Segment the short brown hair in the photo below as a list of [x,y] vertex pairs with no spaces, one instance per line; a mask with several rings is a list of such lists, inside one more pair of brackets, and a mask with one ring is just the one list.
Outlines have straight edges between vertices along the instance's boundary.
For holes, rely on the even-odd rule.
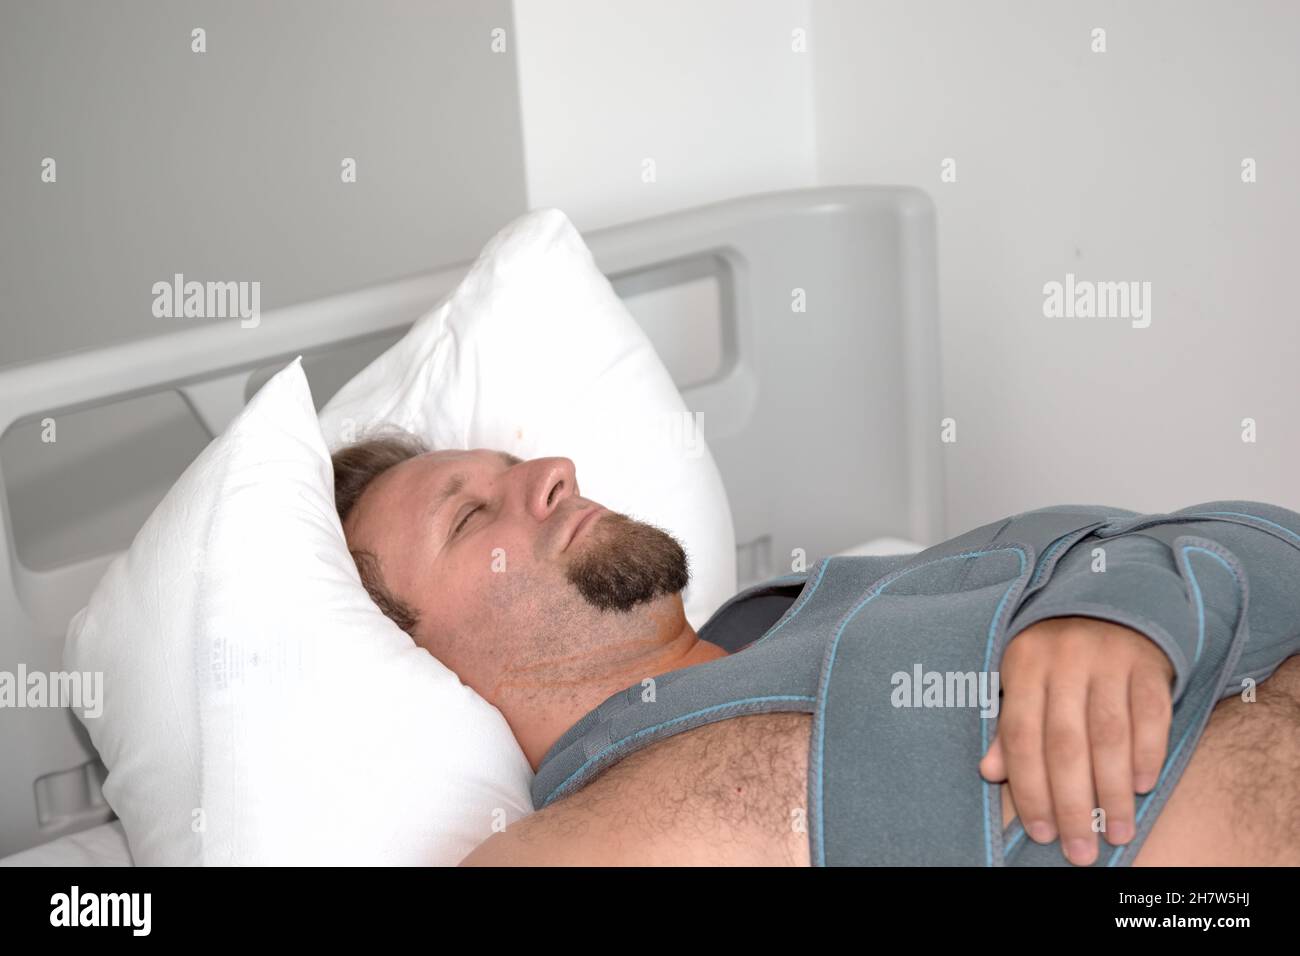
[[[370,483],[388,469],[430,450],[421,438],[399,429],[391,428],[342,448],[332,454],[336,508],[341,522],[345,521]],[[413,636],[418,620],[416,611],[394,595],[385,584],[379,559],[374,553],[362,550],[350,550],[364,587],[370,597],[383,613],[405,632]]]

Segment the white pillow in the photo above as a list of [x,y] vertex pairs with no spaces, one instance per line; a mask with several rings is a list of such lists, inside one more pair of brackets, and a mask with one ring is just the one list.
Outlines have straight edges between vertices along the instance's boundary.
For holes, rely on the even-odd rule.
[[320,419],[331,449],[349,443],[374,424],[393,423],[421,436],[436,449],[492,448],[526,458],[564,456],[574,460],[582,496],[671,532],[682,543],[691,564],[691,582],[683,595],[687,618],[697,628],[736,591],[735,532],[722,478],[701,434],[708,426],[691,415],[650,342],[598,268],[579,234],[561,210],[547,209],[527,213],[502,229],[489,243],[453,294],[417,321],[409,333],[355,377],[328,403]]
[[149,518],[126,553],[116,558],[69,630],[64,657],[69,670],[104,672],[103,716],[83,721],[109,770],[103,794],[122,820],[135,861],[141,865],[217,863],[455,863],[492,832],[492,827],[529,813],[531,771],[503,716],[391,623],[367,597],[347,548],[333,502],[332,469],[299,360],[267,383],[222,435],[198,456]]

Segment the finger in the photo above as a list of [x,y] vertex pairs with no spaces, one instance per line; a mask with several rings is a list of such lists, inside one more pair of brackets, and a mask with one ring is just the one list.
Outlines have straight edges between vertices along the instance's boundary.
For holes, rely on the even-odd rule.
[[1134,672],[1130,680],[1129,689],[1133,739],[1133,760],[1134,790],[1139,793],[1147,793],[1155,787],[1164,762],[1167,750],[1172,712],[1171,693],[1167,676],[1158,668],[1143,668]]
[[1092,812],[1095,802],[1087,728],[1088,683],[1072,672],[1055,680],[1049,688],[1044,731],[1045,756],[1055,818],[1061,837],[1062,849],[1069,861],[1077,865],[1090,865],[1097,855],[1097,839],[1092,827]]
[[1057,837],[1043,750],[1043,728],[1046,691],[1042,677],[1024,675],[1017,682],[1017,687],[1004,695],[997,734],[1003,766],[1022,825],[1030,838],[1040,843],[1049,843]]
[[1090,683],[1088,701],[1088,736],[1098,805],[1104,812],[1104,829],[1108,842],[1114,845],[1127,843],[1135,834],[1132,744],[1133,735],[1130,724],[1129,681],[1127,673],[1096,675]]
[[979,765],[979,769],[982,777],[989,782],[999,783],[1006,780],[1005,761],[1001,744],[1000,732],[995,738],[991,746]]

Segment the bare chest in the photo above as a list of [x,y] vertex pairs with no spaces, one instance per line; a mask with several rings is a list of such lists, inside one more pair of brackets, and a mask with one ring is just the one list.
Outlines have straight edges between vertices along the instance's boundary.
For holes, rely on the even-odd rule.
[[732,718],[675,735],[624,758],[583,789],[526,820],[533,837],[553,836],[582,842],[592,864],[667,865],[809,865],[807,829],[807,762],[811,715],[780,713]]

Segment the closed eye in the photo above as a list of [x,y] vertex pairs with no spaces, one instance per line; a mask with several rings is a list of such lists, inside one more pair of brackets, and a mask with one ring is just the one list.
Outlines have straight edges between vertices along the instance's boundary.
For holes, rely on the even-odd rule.
[[465,516],[457,525],[453,533],[453,537],[459,534],[473,515],[483,507],[482,505],[478,505],[469,511]]

